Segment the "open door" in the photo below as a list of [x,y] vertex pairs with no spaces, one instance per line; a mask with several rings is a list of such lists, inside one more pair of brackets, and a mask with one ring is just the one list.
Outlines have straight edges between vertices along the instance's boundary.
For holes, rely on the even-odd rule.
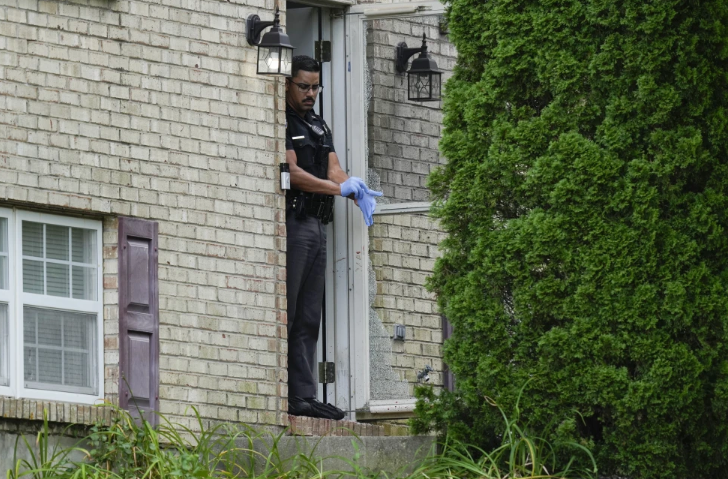
[[[436,222],[429,217],[429,192],[426,186],[428,173],[444,162],[438,147],[442,124],[441,102],[409,102],[407,76],[395,70],[395,49],[403,41],[410,47],[420,47],[424,33],[432,57],[443,72],[442,81],[449,79],[456,60],[456,51],[449,41],[443,21],[444,7],[438,2],[403,3],[358,5],[347,12],[347,136],[350,175],[365,178],[370,186],[385,192],[377,208],[374,227],[367,228],[352,204],[348,227],[349,248],[348,323],[350,333],[348,358],[350,406],[358,419],[405,417],[414,409],[413,388],[418,381],[427,381],[439,385],[443,383],[442,342],[442,320],[438,312],[435,297],[426,290],[425,283],[439,254],[438,246],[443,236]],[[395,327],[399,333],[404,329],[404,339],[395,338]],[[337,368],[346,360],[337,356]]]

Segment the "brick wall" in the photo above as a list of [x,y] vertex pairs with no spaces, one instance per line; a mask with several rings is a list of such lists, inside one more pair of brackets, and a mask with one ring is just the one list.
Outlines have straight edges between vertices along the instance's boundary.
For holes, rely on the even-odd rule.
[[159,268],[161,360],[161,411],[178,419],[189,405],[198,405],[204,418],[282,425],[285,392],[285,359],[282,344],[285,316],[282,205],[277,189],[276,165],[282,158],[284,131],[283,82],[255,75],[256,52],[244,39],[245,19],[251,12],[270,18],[274,0],[51,1],[35,0],[3,0],[0,4],[0,205],[35,209],[42,208],[61,214],[82,214],[104,219],[104,321],[107,400],[115,401],[118,383],[118,329],[116,216],[126,215],[159,221]]
[[[118,389],[117,217],[123,215],[159,221],[159,237],[161,412],[190,426],[188,406],[196,405],[204,419],[286,425],[285,232],[282,197],[277,190],[277,163],[283,159],[285,115],[283,81],[255,75],[256,50],[244,41],[245,18],[253,12],[270,19],[275,0],[72,0],[68,1],[0,0],[0,206],[95,217],[103,221],[105,396],[114,403]],[[393,75],[393,46],[403,40],[414,47],[425,30],[440,68],[448,69],[455,52],[436,31],[436,16],[414,22],[372,21],[370,44],[373,88],[370,123],[370,162],[391,202],[426,200],[424,177],[441,160],[437,152],[441,114],[438,105],[418,105],[405,101],[405,77]],[[395,371],[408,382],[427,363],[439,370],[439,317],[420,280],[429,270],[436,251],[436,228],[424,216],[389,218],[380,218],[372,239],[391,249],[372,250],[378,279],[386,269],[397,273],[393,279],[381,276],[381,310],[387,327],[400,319],[409,326],[408,339],[393,358]],[[37,402],[4,400],[15,416],[30,418],[39,407]],[[63,419],[86,417],[85,408],[63,404]],[[405,285],[404,296],[389,309],[394,292]],[[401,271],[409,271],[416,282],[399,281]],[[426,253],[402,253],[406,247],[425,248]],[[416,259],[421,271],[410,270]]]
[[441,34],[439,24],[442,18],[438,15],[397,19],[370,20],[366,22],[367,58],[371,91],[368,113],[368,129],[369,167],[379,180],[386,203],[421,202],[429,200],[429,193],[426,187],[427,175],[436,167],[445,161],[439,153],[438,145],[441,134],[442,114],[440,102],[424,102],[420,103],[408,101],[407,75],[396,73],[394,58],[396,45],[404,41],[409,48],[421,47],[423,32],[426,36],[428,51],[443,72],[443,84],[450,76],[456,60],[456,50],[445,35]]

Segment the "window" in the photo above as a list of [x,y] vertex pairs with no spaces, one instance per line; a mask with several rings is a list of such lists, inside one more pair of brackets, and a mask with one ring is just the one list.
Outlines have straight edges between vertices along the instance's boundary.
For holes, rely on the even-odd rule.
[[33,399],[91,403],[103,397],[103,375],[101,277],[101,225],[98,221],[0,208],[0,394]]

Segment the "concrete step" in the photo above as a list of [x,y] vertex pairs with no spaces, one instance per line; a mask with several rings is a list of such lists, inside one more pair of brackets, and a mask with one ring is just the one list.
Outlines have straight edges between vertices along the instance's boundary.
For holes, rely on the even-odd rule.
[[[433,453],[436,439],[434,436],[362,436],[358,437],[330,436],[284,436],[279,438],[276,444],[277,456],[284,464],[290,464],[303,454],[321,471],[342,471],[351,472],[355,470],[354,460],[356,456],[356,467],[370,474],[385,472],[388,477],[403,477],[420,464],[429,455]],[[253,446],[258,458],[268,456],[273,441],[258,439]]]

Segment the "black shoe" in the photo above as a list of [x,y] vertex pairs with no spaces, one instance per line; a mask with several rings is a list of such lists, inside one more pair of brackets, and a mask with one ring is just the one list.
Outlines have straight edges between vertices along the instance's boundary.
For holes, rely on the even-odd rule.
[[292,415],[339,420],[344,418],[345,414],[342,410],[332,405],[322,403],[313,398],[305,399],[299,397],[289,398],[288,413]]
[[315,399],[307,399],[313,410],[317,412],[318,416],[317,417],[336,420],[340,420],[345,417],[345,413],[340,409],[328,403],[322,403]]
[[296,416],[316,417],[314,413],[311,405],[305,399],[298,397],[294,397],[288,399],[288,414]]

